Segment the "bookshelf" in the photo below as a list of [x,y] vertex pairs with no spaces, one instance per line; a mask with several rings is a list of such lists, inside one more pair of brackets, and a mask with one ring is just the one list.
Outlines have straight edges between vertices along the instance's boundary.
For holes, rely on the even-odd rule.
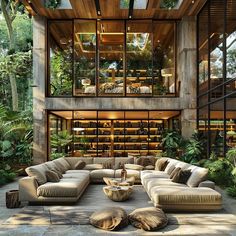
[[89,155],[95,157],[124,157],[130,154],[139,155],[155,155],[158,153],[162,152],[160,146],[162,134],[164,127],[164,120],[158,119],[159,120],[139,119],[123,119],[118,119],[120,120],[112,119],[98,119],[94,120],[78,119],[73,120],[72,135],[73,133],[73,156]]

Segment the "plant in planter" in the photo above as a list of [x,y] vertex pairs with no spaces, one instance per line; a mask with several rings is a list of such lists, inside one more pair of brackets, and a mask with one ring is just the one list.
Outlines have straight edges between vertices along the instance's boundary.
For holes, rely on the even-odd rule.
[[59,7],[61,3],[61,0],[45,0],[44,5],[45,7],[51,9],[55,9]]
[[51,135],[51,147],[55,149],[54,150],[51,155],[51,159],[54,159],[65,156],[66,154],[66,146],[67,146],[71,143],[72,139],[72,135],[70,135],[70,133],[66,130],[62,130],[64,131],[58,131],[60,132]]
[[82,155],[86,154],[88,149],[89,149],[89,144],[88,146],[89,139],[88,138],[84,136],[85,137],[81,137],[80,140],[81,145],[80,148],[80,152]]
[[232,169],[233,168],[231,172],[233,180],[233,182],[232,186],[228,187],[227,190],[228,195],[232,197],[236,198],[236,147],[232,147],[234,148],[229,149],[227,153],[226,152],[226,157],[232,165]]

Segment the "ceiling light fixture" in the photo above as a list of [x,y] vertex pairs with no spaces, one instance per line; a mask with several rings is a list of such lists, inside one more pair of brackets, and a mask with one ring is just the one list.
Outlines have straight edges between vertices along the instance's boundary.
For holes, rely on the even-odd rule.
[[96,8],[97,15],[100,16],[101,16],[101,13],[100,4],[99,0],[94,0]]
[[128,18],[131,19],[133,14],[134,0],[130,0],[129,7],[129,11]]

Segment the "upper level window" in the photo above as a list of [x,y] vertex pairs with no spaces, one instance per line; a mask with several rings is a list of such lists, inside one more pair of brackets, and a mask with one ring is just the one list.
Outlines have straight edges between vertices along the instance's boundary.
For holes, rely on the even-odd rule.
[[48,21],[48,96],[73,96],[77,97],[106,96],[174,96],[176,84],[175,81],[175,23],[171,22],[144,20],[77,20]]

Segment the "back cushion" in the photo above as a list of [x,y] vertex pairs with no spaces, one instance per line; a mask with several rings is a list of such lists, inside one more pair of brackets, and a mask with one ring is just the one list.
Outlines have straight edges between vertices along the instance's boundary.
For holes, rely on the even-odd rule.
[[46,172],[48,169],[46,165],[44,164],[39,164],[41,165],[37,165],[26,168],[26,170],[25,170],[27,174],[31,177],[35,177],[35,178],[37,181],[39,185],[41,185],[47,182]]
[[60,159],[62,158],[57,159],[53,160],[53,161],[59,170],[63,173],[65,173],[68,169],[67,168],[61,160]]
[[65,157],[64,159],[69,163],[70,167],[70,169],[74,170],[75,169],[75,165],[79,162],[77,161],[83,161],[87,164],[93,164],[93,158],[79,157]]
[[110,157],[99,157],[101,158],[97,157],[99,158],[94,158],[94,159],[93,163],[96,164],[102,164],[104,169],[113,169],[114,163],[114,158]]
[[113,168],[117,169],[121,169],[124,164],[134,164],[134,158],[132,157],[116,157],[115,160],[115,167]]
[[187,182],[187,185],[190,187],[198,187],[199,184],[204,181],[207,180],[208,170],[209,169],[199,167],[192,169],[192,173],[190,177]]

